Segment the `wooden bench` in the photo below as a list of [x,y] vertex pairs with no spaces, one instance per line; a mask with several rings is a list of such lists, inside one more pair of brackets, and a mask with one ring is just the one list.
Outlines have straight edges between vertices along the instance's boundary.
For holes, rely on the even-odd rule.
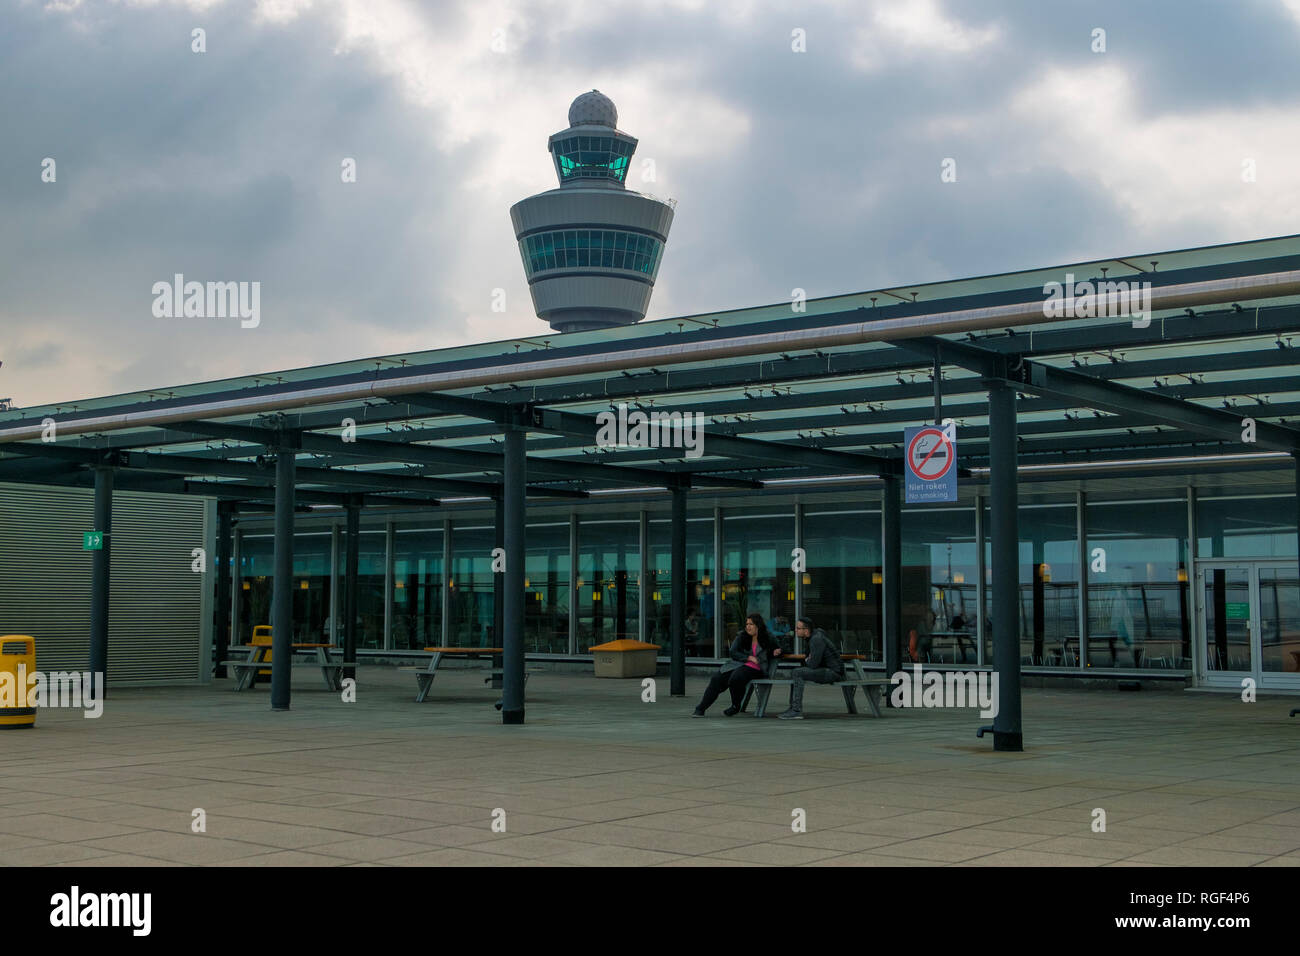
[[[840,659],[846,663],[846,678],[827,685],[819,685],[811,681],[805,682],[805,689],[815,686],[829,686],[841,689],[848,713],[852,715],[858,714],[855,702],[857,688],[863,688],[865,698],[874,716],[879,718],[881,714],[876,692],[882,695],[893,682],[885,677],[874,678],[868,677],[862,665],[865,657],[859,654],[843,654]],[[802,662],[804,655],[785,655],[772,660],[764,677],[750,681],[741,709],[743,713],[747,708],[751,694],[758,696],[754,717],[764,717],[773,688],[779,685],[793,686],[793,679],[776,677],[777,669],[781,661],[789,660]]]

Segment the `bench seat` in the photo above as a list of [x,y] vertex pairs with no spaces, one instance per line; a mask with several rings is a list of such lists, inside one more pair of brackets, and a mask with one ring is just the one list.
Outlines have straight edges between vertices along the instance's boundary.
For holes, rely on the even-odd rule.
[[[881,713],[875,692],[883,696],[886,687],[892,686],[893,681],[884,677],[869,677],[863,666],[864,655],[853,653],[840,655],[847,671],[843,680],[821,685],[811,681],[805,682],[805,688],[813,686],[832,686],[840,688],[849,714],[858,714],[854,699],[857,689],[861,688],[874,717],[880,717]],[[741,706],[742,713],[747,709],[751,697],[757,692],[758,700],[755,717],[764,717],[772,690],[777,685],[793,685],[793,679],[777,677],[778,668],[785,658],[773,658],[766,673],[762,677],[751,681]]]

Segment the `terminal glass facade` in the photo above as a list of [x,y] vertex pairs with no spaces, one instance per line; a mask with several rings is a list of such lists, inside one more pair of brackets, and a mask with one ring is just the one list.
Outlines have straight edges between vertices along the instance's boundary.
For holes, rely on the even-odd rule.
[[636,515],[630,518],[617,518],[601,516],[582,517],[578,525],[578,566],[579,584],[574,591],[577,597],[577,650],[583,652],[593,645],[619,640],[638,640],[639,632],[641,586],[640,521]]
[[845,652],[865,654],[870,660],[883,660],[883,621],[880,511],[818,505],[805,508],[802,525],[802,546],[806,554],[807,568],[799,580],[803,596],[802,611]]
[[443,607],[443,576],[444,570],[443,533],[441,527],[434,529],[395,528],[394,543],[392,604],[392,646],[399,649],[417,649],[440,645]]
[[[1254,674],[1300,678],[1300,581],[1297,574],[1293,499],[1285,495],[1219,496],[1175,491],[1157,498],[1042,493],[1019,507],[1019,580],[1016,628],[1022,666],[1047,670],[1191,671],[1197,666],[1227,681]],[[718,496],[687,511],[684,639],[688,657],[709,661],[723,655],[748,614],[758,613],[778,637],[804,613],[846,653],[859,653],[878,667],[885,660],[881,518],[876,492],[813,495]],[[607,502],[533,506],[526,530],[525,650],[534,655],[586,654],[594,644],[637,638],[669,649],[673,590],[670,516],[662,498],[611,509]],[[496,607],[503,576],[492,568],[499,535],[492,514],[466,510],[448,520],[407,517],[361,531],[358,616],[360,648],[414,650],[443,643],[463,647],[500,646]],[[973,494],[965,502],[902,509],[900,659],[935,667],[992,664],[991,549],[987,503],[981,518]],[[319,521],[298,531],[295,541],[295,640],[327,640],[331,614],[341,613],[344,540],[340,522]],[[270,528],[240,523],[237,639],[247,642],[254,624],[269,623],[274,570]]]
[[728,509],[722,513],[722,569],[720,578],[723,634],[733,637],[741,631],[748,615],[758,613],[774,638],[793,640],[796,588],[792,551],[795,546],[795,520],[793,507],[781,508]]

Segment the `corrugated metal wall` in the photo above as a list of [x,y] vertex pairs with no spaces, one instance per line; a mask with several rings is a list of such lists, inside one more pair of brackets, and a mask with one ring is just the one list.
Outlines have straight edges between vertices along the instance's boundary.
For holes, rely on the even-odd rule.
[[[205,502],[200,498],[117,491],[113,495],[108,661],[110,684],[137,681],[198,682],[203,664],[204,589],[212,580],[211,564],[202,574],[191,570],[193,547],[212,547],[205,539]],[[92,493],[84,490],[0,484],[0,634],[29,634],[36,638],[37,665],[43,671],[87,668],[88,664],[92,552],[82,550],[82,532],[92,530]]]

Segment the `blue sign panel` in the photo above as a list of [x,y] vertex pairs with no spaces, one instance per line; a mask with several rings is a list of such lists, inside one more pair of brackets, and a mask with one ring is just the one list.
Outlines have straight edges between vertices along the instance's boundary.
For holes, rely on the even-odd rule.
[[905,503],[952,502],[957,501],[957,475],[955,425],[905,428]]

